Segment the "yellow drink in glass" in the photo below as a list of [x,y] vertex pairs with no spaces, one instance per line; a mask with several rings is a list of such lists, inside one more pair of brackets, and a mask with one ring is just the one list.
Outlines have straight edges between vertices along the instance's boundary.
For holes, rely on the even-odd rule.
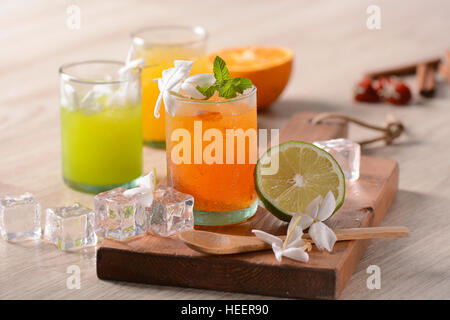
[[143,68],[141,80],[142,86],[143,124],[143,141],[153,147],[160,148],[165,148],[165,119],[163,111],[159,119],[154,117],[154,109],[155,103],[159,94],[158,86],[152,79],[161,78],[162,71],[173,66],[173,60],[189,60],[195,62],[191,72],[193,74],[206,72],[208,63],[206,55],[206,33],[204,29],[200,27],[167,26],[153,27],[138,30],[132,34],[134,46],[137,58],[145,59],[147,67]]
[[61,107],[60,111],[61,121],[62,160],[63,178],[66,184],[77,190],[95,193],[102,192],[119,186],[134,187],[142,172],[142,115],[140,87],[140,74],[130,75],[124,78],[119,78],[118,71],[124,64],[120,62],[104,61],[89,61],[80,63],[68,64],[60,68],[61,80]]
[[[256,88],[253,87],[250,92],[231,99],[213,97],[208,100],[197,100],[177,98],[176,105],[176,115],[172,116],[166,112],[166,140],[167,148],[166,152],[168,172],[168,183],[179,191],[190,194],[194,197],[194,216],[196,225],[210,226],[234,224],[250,218],[256,211],[257,205],[253,174],[254,169],[257,158],[257,123]],[[212,141],[216,147],[215,151],[211,151]]]

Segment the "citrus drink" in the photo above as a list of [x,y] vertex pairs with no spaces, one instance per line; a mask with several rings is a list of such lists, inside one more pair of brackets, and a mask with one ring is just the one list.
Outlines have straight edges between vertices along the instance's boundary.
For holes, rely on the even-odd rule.
[[[195,225],[225,225],[240,222],[252,216],[255,212],[257,206],[253,175],[257,154],[257,123],[256,90],[254,87],[250,93],[231,99],[225,99],[214,97],[208,100],[176,99],[176,115],[172,116],[166,112],[166,131],[168,176],[169,184],[178,190],[194,196]],[[179,161],[180,156],[184,161]]]
[[145,59],[147,67],[143,68],[141,81],[142,85],[143,127],[143,137],[144,141],[153,147],[160,148],[165,148],[165,121],[164,113],[161,113],[160,118],[154,118],[154,108],[159,92],[157,84],[152,79],[161,78],[162,71],[171,67],[174,60],[189,60],[194,61],[194,65],[192,69],[192,74],[206,72],[208,63],[206,53],[206,32],[200,27],[162,26],[139,30],[132,34],[133,38],[133,43],[137,58]]
[[79,111],[71,111],[61,107],[61,129],[62,141],[63,175],[66,180],[87,185],[100,186],[107,186],[126,183],[140,177],[142,169],[142,118],[140,105],[125,105],[125,106],[106,108],[97,114],[85,114]]
[[96,193],[108,190],[119,186],[132,187],[136,185],[136,181],[142,174],[142,115],[140,83],[140,73],[137,69],[125,74],[118,72],[125,65],[121,62],[107,61],[88,61],[65,65],[60,68],[61,86],[60,106],[63,178],[66,184],[77,190]]

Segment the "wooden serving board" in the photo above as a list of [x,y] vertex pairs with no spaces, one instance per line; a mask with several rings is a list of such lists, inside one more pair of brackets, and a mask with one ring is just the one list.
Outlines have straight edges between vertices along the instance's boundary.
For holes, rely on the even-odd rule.
[[[337,298],[344,288],[370,241],[365,240],[338,242],[332,253],[320,252],[314,247],[308,263],[301,263],[286,258],[279,264],[271,251],[266,251],[223,256],[212,256],[199,253],[188,248],[175,236],[164,238],[147,234],[134,237],[122,242],[106,239],[97,251],[97,274],[100,279],[208,289],[296,298],[307,298],[330,299]],[[379,225],[386,213],[398,190],[399,168],[394,160],[382,158],[362,157],[360,179],[355,183],[347,185],[345,204],[327,223],[332,228],[366,227]],[[347,133],[347,125],[341,121],[331,121],[318,125],[311,125],[310,120],[315,114],[307,113],[299,113],[294,116],[280,134],[280,141],[295,139],[307,141],[322,140],[338,137],[345,137]],[[260,229],[275,234],[281,235],[286,233],[287,223],[280,221],[260,206],[254,217],[243,223],[230,227],[209,228],[213,231],[232,234],[251,235],[251,229]]]

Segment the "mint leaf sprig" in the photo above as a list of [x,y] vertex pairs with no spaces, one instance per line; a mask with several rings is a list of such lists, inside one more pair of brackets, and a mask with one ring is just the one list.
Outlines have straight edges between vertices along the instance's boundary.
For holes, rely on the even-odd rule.
[[228,69],[224,60],[217,55],[214,60],[213,69],[214,76],[216,80],[215,83],[210,86],[201,88],[203,87],[196,86],[197,90],[205,96],[205,100],[209,99],[217,91],[219,92],[219,96],[228,99],[237,97],[237,93],[243,94],[244,90],[252,87],[254,85],[250,79],[244,78],[239,77],[235,78],[230,77]]

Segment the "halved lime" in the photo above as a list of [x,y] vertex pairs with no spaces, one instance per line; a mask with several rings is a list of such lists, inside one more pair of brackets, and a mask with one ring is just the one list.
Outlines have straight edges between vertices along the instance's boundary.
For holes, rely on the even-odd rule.
[[[298,212],[304,213],[307,205],[319,195],[324,197],[328,191],[332,191],[335,197],[337,205],[335,211],[341,207],[344,201],[345,191],[345,180],[344,175],[338,163],[329,153],[309,143],[298,141],[289,141],[270,148],[259,160],[255,168],[255,182],[256,190],[265,207],[278,218],[288,222],[294,214]],[[279,156],[279,164],[278,169],[271,173],[269,168],[275,166],[277,156]]]

